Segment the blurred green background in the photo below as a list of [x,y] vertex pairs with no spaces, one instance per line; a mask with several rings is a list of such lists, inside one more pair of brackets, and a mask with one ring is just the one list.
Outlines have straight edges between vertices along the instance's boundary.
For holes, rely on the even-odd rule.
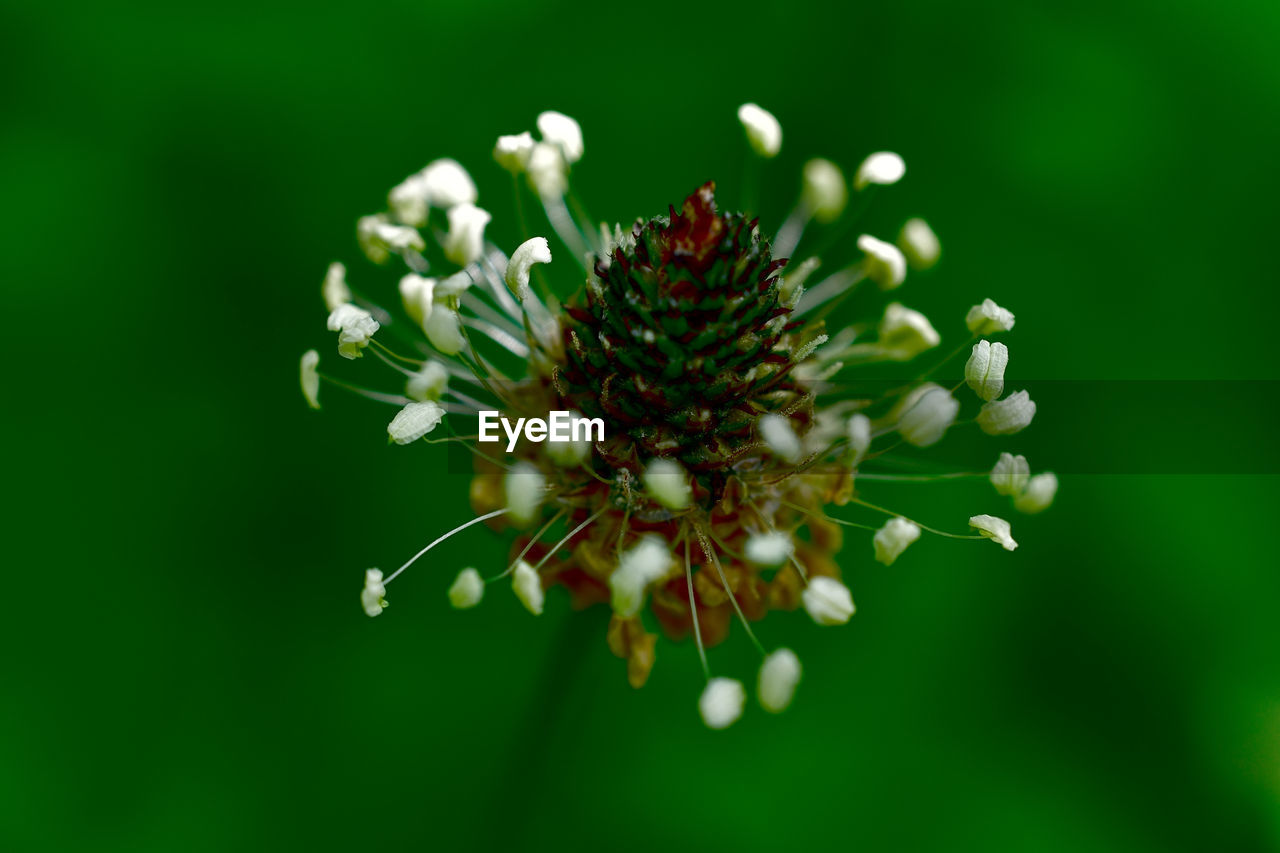
[[[1179,379],[1276,379],[1274,235],[1280,141],[1280,8],[1275,3],[1085,2],[616,4],[388,2],[355,6],[232,1],[200,7],[128,2],[0,5],[0,267],[6,303],[5,514],[7,593],[0,714],[0,847],[7,850],[560,849],[772,850],[835,845],[868,850],[1280,850],[1280,577],[1262,545],[1278,508],[1275,476],[1214,473],[1218,447],[1269,443],[1274,384],[1249,384],[1236,411],[1208,411]],[[355,605],[363,568],[393,565],[466,515],[466,477],[441,472],[440,453],[384,445],[385,410],[327,391],[324,413],[308,412],[296,391],[297,354],[332,347],[317,289],[327,262],[342,257],[360,280],[353,219],[381,207],[386,189],[436,156],[456,156],[473,172],[500,244],[515,241],[507,178],[488,158],[494,137],[531,127],[540,109],[557,108],[581,120],[588,150],[573,179],[597,216],[623,220],[659,212],[711,176],[734,198],[745,156],[733,110],[747,99],[773,110],[785,128],[784,152],[762,174],[763,224],[776,227],[795,196],[801,163],[822,154],[852,170],[868,150],[899,150],[908,177],[881,197],[868,227],[885,234],[907,215],[926,215],[945,243],[944,264],[900,291],[955,344],[966,307],[988,295],[1017,312],[1010,380],[1169,379],[1167,412],[1061,402],[1014,442],[982,444],[978,468],[1010,445],[1063,476],[1058,503],[1044,516],[1014,518],[1018,552],[925,538],[888,570],[852,535],[843,562],[860,611],[845,629],[816,629],[802,613],[774,615],[759,626],[765,642],[796,648],[807,669],[794,707],[778,719],[752,708],[731,731],[708,733],[694,711],[700,680],[693,647],[662,642],[649,686],[633,692],[604,643],[605,611],[571,615],[560,591],[537,620],[499,593],[468,614],[448,609],[443,592],[460,564],[499,565],[506,546],[487,533],[457,537],[395,586],[392,611],[372,622]],[[983,483],[867,491],[953,530],[972,512],[1009,513]],[[752,650],[737,636],[711,654],[716,672],[753,679]],[[1054,461],[1096,454],[1112,474],[1076,474]],[[1126,470],[1129,453],[1169,462],[1161,474]]]

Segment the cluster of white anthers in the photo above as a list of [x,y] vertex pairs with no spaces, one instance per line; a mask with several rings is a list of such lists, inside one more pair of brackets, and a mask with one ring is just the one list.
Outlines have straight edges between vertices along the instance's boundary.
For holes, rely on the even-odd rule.
[[[381,266],[396,257],[405,267],[398,288],[404,311],[430,343],[412,356],[399,355],[377,337],[392,318],[388,311],[348,288],[346,267],[335,261],[323,279],[322,293],[340,357],[356,360],[368,350],[399,375],[404,389],[391,394],[358,387],[319,372],[319,354],[313,349],[301,357],[301,387],[309,405],[318,409],[320,380],[400,408],[386,428],[390,440],[405,445],[427,437],[450,414],[477,414],[498,370],[478,352],[473,338],[524,361],[526,377],[545,377],[562,353],[557,302],[544,282],[530,283],[536,265],[552,263],[549,240],[532,236],[508,255],[484,236],[491,214],[477,206],[477,188],[462,165],[441,158],[389,190],[386,211],[359,219],[357,239],[367,259]],[[981,405],[971,422],[990,435],[1016,434],[1030,423],[1037,409],[1025,391],[1004,394],[1009,348],[991,338],[1014,327],[1014,315],[988,298],[970,310],[965,320],[971,336],[952,356],[972,344],[962,383],[949,387],[926,380],[911,384],[884,416],[873,418],[842,401],[819,408],[815,427],[801,438],[779,414],[760,417],[757,432],[769,453],[788,464],[814,458],[815,449],[841,448],[839,458],[862,478],[910,481],[932,478],[858,472],[861,462],[887,453],[870,451],[876,438],[923,447],[935,444],[958,422],[960,384],[968,385]],[[800,199],[773,239],[774,257],[790,257],[781,291],[793,317],[824,316],[864,278],[886,292],[902,287],[909,269],[928,269],[940,258],[940,243],[926,221],[911,218],[892,243],[864,233],[854,241],[862,256],[806,290],[803,284],[819,265],[816,257],[800,260],[793,253],[810,223],[831,224],[842,216],[851,194],[899,182],[906,168],[898,154],[882,151],[865,158],[850,183],[836,164],[817,158],[803,165]],[[492,158],[518,179],[522,175],[543,206],[551,230],[579,268],[577,278],[598,289],[591,262],[632,238],[623,228],[585,224],[569,187],[569,170],[584,155],[583,136],[576,120],[546,111],[537,118],[538,138],[528,132],[498,138]],[[888,303],[869,341],[849,329],[815,339],[797,355],[797,376],[818,384],[850,364],[910,360],[939,345],[941,337],[924,315],[896,301]],[[478,516],[437,538],[388,576],[368,569],[361,598],[365,613],[375,617],[386,607],[386,586],[436,545],[471,526],[502,516],[518,525],[532,525],[557,498],[548,471],[525,460],[505,467],[505,507]],[[662,537],[643,536],[624,549],[609,580],[612,608],[619,619],[637,616],[653,584],[689,566]],[[463,568],[447,592],[456,609],[479,605],[488,584],[508,577],[519,602],[535,616],[544,610],[544,587],[539,572],[551,555],[606,511],[602,507],[532,565],[523,553],[506,570],[486,579],[474,568]],[[990,539],[1009,551],[1017,547],[1007,520],[982,513],[968,519],[975,534],[944,533],[855,497],[848,501],[891,516],[871,537],[875,560],[890,566],[926,531],[953,538]],[[1032,514],[1050,506],[1058,485],[1054,473],[1031,474],[1026,458],[1004,453],[988,472],[937,475],[943,477],[988,475],[998,494],[1011,497],[1014,510]],[[707,682],[697,706],[705,723],[716,730],[731,725],[741,715],[747,695],[742,682],[709,674],[694,607],[694,624]],[[771,713],[788,707],[801,676],[801,664],[790,648],[763,652],[757,687],[758,702]],[[672,458],[649,462],[636,487],[674,514],[691,508],[690,474]],[[842,625],[855,613],[850,589],[830,576],[805,577],[802,606],[818,625]],[[743,558],[757,566],[780,566],[795,560],[796,544],[789,532],[764,528],[749,532]],[[774,158],[782,147],[782,130],[774,115],[748,103],[738,111],[750,147],[762,158]],[[571,444],[545,448],[554,466],[579,468],[592,457],[591,444]],[[530,541],[531,546],[568,511],[564,508]],[[427,275],[442,262],[444,272]]]

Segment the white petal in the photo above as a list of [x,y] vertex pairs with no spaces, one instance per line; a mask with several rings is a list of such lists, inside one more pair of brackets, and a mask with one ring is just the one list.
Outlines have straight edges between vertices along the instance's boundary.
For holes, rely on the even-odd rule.
[[531,266],[536,263],[548,264],[553,260],[547,239],[543,237],[535,237],[526,241],[516,248],[512,254],[504,277],[507,286],[522,303],[529,295],[530,291],[529,283]]
[[851,595],[847,587],[835,579],[824,576],[811,578],[802,595],[802,601],[807,612],[818,625],[831,626],[847,623],[856,610]]
[[717,730],[727,728],[739,719],[745,706],[746,692],[741,682],[733,679],[720,677],[710,679],[699,699],[699,710],[704,722],[709,728]]
[[802,673],[802,669],[797,656],[790,649],[780,648],[766,657],[759,672],[757,694],[761,706],[770,713],[779,713],[785,710],[791,702]]
[[969,518],[969,525],[978,530],[980,534],[996,542],[1009,551],[1015,550],[1017,546],[1011,535],[1011,527],[1008,521],[993,516],[984,514]]
[[778,121],[772,114],[753,103],[745,103],[738,109],[738,117],[744,128],[749,144],[758,155],[765,158],[773,158],[779,153],[782,142],[782,130]]
[[319,409],[320,405],[318,401],[319,379],[317,369],[319,361],[319,353],[313,349],[305,352],[302,356],[300,362],[300,385],[305,398],[309,406],[313,409]]
[[388,434],[396,444],[405,445],[416,441],[432,431],[441,421],[445,413],[443,408],[434,401],[408,403],[401,409],[388,425]]
[[898,154],[891,152],[877,152],[868,156],[859,167],[854,180],[855,189],[861,190],[871,184],[884,185],[892,185],[902,178],[905,173],[905,163]]
[[541,615],[544,605],[545,595],[540,578],[532,566],[523,560],[519,560],[513,576],[513,589],[517,597],[527,610],[534,615]]
[[448,591],[448,596],[452,606],[457,609],[466,609],[474,607],[480,603],[483,597],[485,586],[484,582],[477,569],[468,567],[461,571]]
[[921,534],[921,527],[904,518],[893,518],[886,522],[874,535],[873,542],[876,560],[886,565],[891,565],[909,545],[918,540]]
[[553,111],[545,111],[538,116],[536,124],[543,142],[553,144],[559,147],[567,164],[575,163],[583,156],[584,150],[583,136],[579,124],[569,116]]

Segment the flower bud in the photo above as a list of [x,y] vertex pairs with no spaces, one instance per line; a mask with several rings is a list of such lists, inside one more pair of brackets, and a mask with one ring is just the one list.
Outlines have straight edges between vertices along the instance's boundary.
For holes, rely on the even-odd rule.
[[921,536],[921,527],[901,517],[888,520],[874,535],[873,542],[876,560],[887,566],[892,564],[903,551]]
[[478,260],[483,253],[484,229],[492,217],[488,212],[470,203],[460,203],[448,209],[449,229],[442,246],[446,259],[460,266],[465,266]]
[[753,103],[742,104],[738,111],[738,117],[744,128],[748,142],[757,155],[767,159],[773,158],[779,153],[782,142],[782,130],[778,121],[772,114]]
[[443,408],[434,401],[411,402],[404,406],[388,425],[388,434],[396,444],[407,445],[430,433],[440,423],[445,413]]
[[1031,477],[1024,491],[1016,496],[1014,500],[1014,508],[1021,512],[1031,514],[1037,513],[1046,509],[1052,504],[1058,488],[1058,479],[1053,472],[1045,472]]
[[718,677],[709,680],[699,700],[699,708],[703,721],[709,728],[717,730],[727,728],[740,718],[746,701],[746,692],[741,682],[730,678]]
[[664,458],[655,458],[647,465],[642,475],[642,482],[649,495],[659,504],[671,510],[678,511],[687,508],[690,502],[692,492],[685,469],[675,460]]
[[780,713],[786,709],[791,702],[802,673],[800,662],[794,652],[786,648],[780,648],[766,657],[759,671],[757,690],[758,699],[762,707],[770,713]]
[[1008,361],[1008,348],[1002,343],[983,340],[973,346],[971,356],[965,367],[965,378],[968,385],[982,400],[990,401],[998,399],[1004,390],[1004,374]]
[[531,614],[540,616],[543,611],[545,595],[540,577],[530,564],[523,560],[519,560],[514,573],[512,583],[513,589],[518,599]]
[[1012,551],[1017,548],[1017,542],[1011,537],[1011,527],[1009,522],[999,518],[984,514],[969,518],[969,525],[977,530],[982,535],[1000,544],[1005,550]]
[[990,473],[990,480],[998,494],[1009,496],[1018,496],[1026,489],[1030,475],[1029,464],[1024,456],[1020,455],[1015,456],[1003,451]]
[[1011,312],[999,306],[991,299],[984,299],[980,305],[973,306],[966,315],[966,324],[970,331],[977,335],[987,335],[1012,329],[1015,323],[1015,317]]
[[838,166],[826,159],[817,158],[806,162],[803,171],[803,181],[802,198],[805,205],[819,223],[827,224],[838,218],[847,204],[848,194],[844,176]]
[[945,389],[933,383],[926,383],[906,397],[902,405],[897,427],[899,433],[908,443],[921,447],[931,446],[941,439],[945,432],[954,422],[960,407],[959,402]]
[[811,579],[802,594],[803,605],[812,619],[819,625],[832,626],[847,623],[856,610],[851,595],[847,587],[837,580],[823,575]]
[[310,408],[319,410],[320,406],[318,401],[319,381],[318,371],[319,355],[317,351],[313,349],[305,352],[302,356],[300,362],[300,385],[305,398]]
[[907,269],[905,257],[897,247],[869,235],[863,234],[858,238],[857,247],[865,254],[864,267],[867,277],[874,281],[880,289],[886,291],[895,289],[904,283]]
[[516,248],[510,258],[504,278],[508,287],[522,303],[530,294],[530,270],[534,263],[549,264],[552,258],[547,239],[543,237],[535,237],[526,241]]
[[463,568],[449,589],[448,594],[451,605],[456,609],[468,609],[474,607],[480,603],[483,597],[485,586],[483,579],[475,568]]
[[546,478],[531,462],[519,461],[504,476],[504,489],[509,516],[518,526],[526,526],[536,519],[546,491]]
[[387,605],[385,597],[385,587],[383,583],[383,573],[375,568],[366,570],[365,583],[361,595],[361,604],[366,614],[371,617],[379,615]]
[[903,160],[898,154],[891,152],[877,152],[868,156],[859,167],[855,176],[854,183],[855,189],[861,191],[870,184],[885,185],[892,185],[902,178],[905,173],[905,164]]
[[927,270],[936,264],[940,256],[941,248],[938,238],[925,220],[918,218],[914,218],[905,222],[899,234],[897,244],[904,254],[911,268],[918,270]]
[[1005,435],[1017,433],[1028,426],[1033,420],[1036,410],[1036,404],[1030,398],[1028,393],[1024,390],[1013,393],[1005,399],[986,403],[979,412],[975,420],[983,432],[992,435]]

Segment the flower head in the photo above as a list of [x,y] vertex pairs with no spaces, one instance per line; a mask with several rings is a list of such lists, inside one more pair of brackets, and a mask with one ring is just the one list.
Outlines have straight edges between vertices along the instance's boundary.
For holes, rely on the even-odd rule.
[[[979,401],[930,379],[948,364],[905,372],[918,378],[876,385],[863,368],[908,361],[939,345],[943,337],[926,316],[882,295],[938,259],[938,241],[922,219],[903,224],[895,245],[868,235],[819,257],[803,250],[806,232],[837,220],[850,194],[840,165],[812,158],[797,177],[799,201],[785,217],[721,209],[710,180],[681,199],[654,199],[652,209],[619,224],[584,221],[569,179],[584,153],[582,127],[571,117],[549,111],[537,116],[536,131],[498,137],[492,153],[497,166],[525,179],[514,188],[537,197],[546,219],[509,257],[486,234],[492,217],[460,163],[441,158],[389,190],[386,210],[358,219],[357,238],[368,260],[397,270],[360,272],[362,308],[354,304],[342,263],[330,265],[322,290],[341,356],[355,360],[371,345],[377,357],[361,363],[388,376],[380,389],[318,372],[314,350],[298,364],[304,397],[314,407],[321,381],[397,408],[386,429],[391,441],[408,445],[463,443],[475,452],[469,518],[431,541],[393,573],[367,572],[361,602],[370,616],[383,612],[386,587],[440,544],[481,524],[510,540],[509,563],[486,577],[473,567],[462,570],[446,589],[453,607],[476,607],[490,581],[505,580],[528,612],[542,614],[548,595],[567,596],[575,607],[610,607],[606,641],[635,687],[644,684],[657,658],[658,631],[672,642],[693,641],[707,680],[698,705],[707,726],[724,729],[742,715],[746,693],[741,680],[714,675],[707,651],[732,635],[747,638],[761,654],[756,688],[762,708],[777,713],[791,702],[802,669],[793,651],[762,643],[772,611],[804,609],[818,625],[842,626],[856,611],[838,559],[845,528],[868,529],[876,560],[889,565],[922,535],[993,539],[1012,551],[1008,522],[986,515],[969,518],[981,536],[947,533],[880,504],[879,481],[926,482],[933,478],[914,450],[941,442],[966,405],[984,432],[1001,435],[1026,427],[1036,408],[1024,391],[1001,399],[1007,349],[984,339],[974,349],[964,373]],[[1048,472],[1031,477],[1023,459],[1005,454],[991,472],[992,483],[1022,512],[1040,511],[1052,501],[1058,480]],[[752,103],[738,111],[750,147],[764,159],[778,155],[783,135],[775,117]],[[858,191],[897,183],[906,169],[898,155],[880,151],[861,162],[852,185]],[[987,299],[965,320],[981,336],[1012,329],[1013,316]],[[488,443],[480,413],[502,415],[502,442]],[[552,437],[562,414],[586,431]],[[766,221],[783,222],[776,234],[761,228]]]

